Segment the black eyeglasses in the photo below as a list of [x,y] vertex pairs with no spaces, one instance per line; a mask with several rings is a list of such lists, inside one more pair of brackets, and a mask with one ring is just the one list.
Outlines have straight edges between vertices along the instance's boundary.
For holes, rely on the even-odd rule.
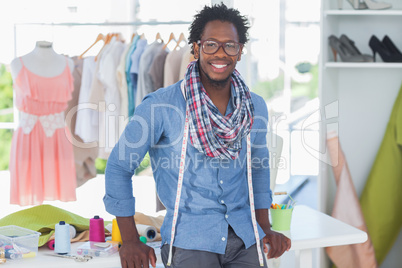
[[237,42],[221,42],[210,40],[202,40],[197,42],[199,43],[197,44],[201,45],[203,52],[210,55],[215,53],[220,49],[218,48],[222,47],[226,54],[230,56],[235,56],[239,54],[240,49],[243,45]]

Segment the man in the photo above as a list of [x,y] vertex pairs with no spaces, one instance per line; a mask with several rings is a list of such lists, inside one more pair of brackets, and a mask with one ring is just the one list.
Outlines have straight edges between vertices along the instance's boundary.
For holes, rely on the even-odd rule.
[[[131,177],[145,154],[149,151],[158,194],[167,211],[161,231],[162,239],[161,257],[165,267],[183,268],[237,267],[241,268],[267,266],[261,252],[268,252],[266,244],[270,244],[268,258],[280,257],[291,245],[290,240],[284,236],[271,230],[268,215],[268,209],[272,202],[269,178],[268,153],[266,142],[268,115],[264,100],[255,94],[250,93],[243,79],[235,69],[236,63],[240,61],[243,47],[247,40],[248,20],[237,11],[222,4],[204,8],[195,18],[190,28],[189,42],[196,60],[189,65],[184,80],[148,95],[136,109],[135,113],[109,158],[106,171],[106,194],[104,200],[107,211],[116,216],[123,242],[120,252],[122,267],[144,267],[155,266],[156,258],[153,249],[140,242],[133,217],[135,200],[132,194]],[[248,149],[252,153],[247,157]]]

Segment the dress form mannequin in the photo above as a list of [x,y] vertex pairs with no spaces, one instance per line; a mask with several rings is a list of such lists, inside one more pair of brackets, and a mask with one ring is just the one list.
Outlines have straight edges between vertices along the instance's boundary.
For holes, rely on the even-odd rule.
[[14,132],[10,152],[10,204],[17,204],[22,206],[42,204],[46,200],[58,200],[67,202],[76,200],[76,174],[73,147],[69,139],[70,135],[69,130],[64,119],[64,112],[74,90],[73,77],[70,71],[74,70],[74,61],[65,56],[57,54],[53,49],[52,43],[41,41],[36,43],[36,47],[29,53],[12,61],[10,65],[14,82],[13,86],[15,94],[14,103],[19,112],[18,125]]
[[65,121],[65,110],[74,90],[73,77],[70,71],[74,70],[74,62],[67,57],[56,53],[52,47],[52,43],[41,41],[36,43],[36,47],[30,53],[15,59],[11,62],[11,71],[14,81],[13,86],[15,94],[14,103],[19,112],[18,125],[14,132],[11,146],[9,167],[10,171],[10,204],[27,205],[40,205],[46,200],[58,200],[67,202],[76,200],[76,179],[75,162],[72,145],[69,139],[70,133]]
[[[66,63],[68,62],[71,73],[74,68],[74,64],[73,60],[69,59],[62,55],[58,54],[53,50],[52,43],[47,41],[37,41],[34,50],[27,54],[21,57],[22,60],[26,68],[33,73],[39,76],[46,77],[53,77],[58,75],[62,73],[66,67]],[[15,79],[22,67],[22,63],[19,58],[15,58],[10,64],[12,77]]]

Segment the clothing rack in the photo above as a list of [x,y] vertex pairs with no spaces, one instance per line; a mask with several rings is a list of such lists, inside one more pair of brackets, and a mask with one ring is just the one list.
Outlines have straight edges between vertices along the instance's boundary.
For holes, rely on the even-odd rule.
[[72,22],[52,23],[14,23],[14,57],[17,57],[17,28],[21,26],[63,26],[67,27],[86,26],[140,26],[147,25],[151,26],[164,25],[188,25],[192,23],[188,21],[149,21],[147,22],[139,21],[137,22],[113,22],[91,23],[76,23]]
[[[192,23],[188,21],[150,21],[146,22],[140,21],[136,22],[132,22],[113,22],[91,23],[76,23],[72,22],[52,23],[14,23],[14,58],[18,57],[17,56],[17,28],[21,26],[50,26],[55,27],[62,26],[66,27],[87,26],[139,26],[148,25],[152,26],[163,25],[189,25]],[[18,125],[19,121],[19,115],[17,109],[14,104],[14,123],[0,123],[0,129],[16,129]]]

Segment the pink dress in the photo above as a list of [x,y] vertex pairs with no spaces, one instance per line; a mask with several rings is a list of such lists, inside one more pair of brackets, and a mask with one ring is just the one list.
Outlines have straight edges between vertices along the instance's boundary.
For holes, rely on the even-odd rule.
[[76,201],[76,175],[71,135],[64,121],[64,112],[70,99],[74,88],[72,75],[66,58],[66,67],[62,73],[53,77],[44,77],[34,74],[25,67],[21,58],[22,68],[15,79],[14,84],[16,106],[20,113],[19,125],[13,135],[10,157],[10,167],[11,183],[10,204],[29,205],[40,205],[45,200]]

